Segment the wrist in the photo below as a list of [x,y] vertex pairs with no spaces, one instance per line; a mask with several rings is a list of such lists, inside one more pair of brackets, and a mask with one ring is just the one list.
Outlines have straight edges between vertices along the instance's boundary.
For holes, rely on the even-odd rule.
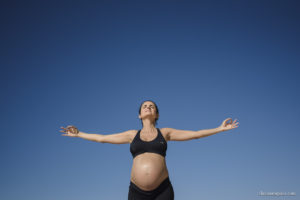
[[82,137],[80,136],[84,135],[84,133],[80,131],[77,133],[77,137]]
[[223,127],[219,126],[217,129],[220,133],[221,132],[225,131]]

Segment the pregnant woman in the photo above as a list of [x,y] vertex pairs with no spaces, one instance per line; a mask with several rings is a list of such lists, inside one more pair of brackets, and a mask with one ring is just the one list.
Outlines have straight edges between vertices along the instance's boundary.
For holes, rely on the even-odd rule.
[[128,200],[174,200],[174,191],[170,179],[165,159],[168,141],[185,141],[208,136],[224,131],[236,128],[238,127],[238,122],[229,118],[223,121],[219,127],[212,129],[208,129],[196,131],[186,130],[181,130],[170,128],[156,128],[156,122],[159,117],[159,111],[157,105],[152,100],[148,100],[141,103],[139,110],[139,119],[141,119],[143,127],[139,130],[130,130],[120,133],[107,135],[101,134],[90,134],[79,131],[75,126],[60,127],[64,130],[59,131],[66,133],[62,136],[79,137],[88,140],[102,143],[121,144],[126,144],[130,143],[130,151],[133,157],[133,162],[131,172],[131,176],[128,195]]

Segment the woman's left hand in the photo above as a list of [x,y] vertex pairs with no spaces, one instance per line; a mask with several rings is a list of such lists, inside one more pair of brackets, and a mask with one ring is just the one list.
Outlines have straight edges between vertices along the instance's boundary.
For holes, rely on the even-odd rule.
[[232,119],[230,118],[228,118],[224,120],[219,128],[223,131],[225,131],[233,129],[238,127],[237,125],[240,123],[235,121],[238,119],[235,119],[232,123]]

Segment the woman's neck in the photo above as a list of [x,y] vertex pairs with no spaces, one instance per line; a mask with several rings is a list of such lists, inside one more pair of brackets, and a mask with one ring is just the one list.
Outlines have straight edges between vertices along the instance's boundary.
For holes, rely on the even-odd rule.
[[152,132],[156,130],[155,124],[148,119],[144,119],[146,120],[143,120],[143,126],[142,130],[146,132]]

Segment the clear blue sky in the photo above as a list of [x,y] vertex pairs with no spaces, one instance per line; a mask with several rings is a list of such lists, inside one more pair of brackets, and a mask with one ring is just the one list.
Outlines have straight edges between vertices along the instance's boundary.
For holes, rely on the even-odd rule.
[[240,124],[236,129],[196,140],[168,143],[166,160],[176,200],[241,200],[283,199],[283,197],[261,197],[258,192],[296,192],[296,196],[287,196],[286,200],[299,199],[300,177],[299,142],[300,102],[299,87],[300,26],[299,1],[143,1],[6,1],[1,2],[0,12],[1,24],[1,100],[1,131],[0,200],[116,200],[127,199],[132,159],[128,144],[119,145],[98,143],[81,139],[61,136],[60,126],[75,125],[85,133],[113,134],[131,129],[141,129],[141,124],[138,118],[138,107],[143,100],[153,99],[157,104],[161,113],[157,128],[169,127],[187,130],[195,130],[216,128],[228,117],[237,118]]

